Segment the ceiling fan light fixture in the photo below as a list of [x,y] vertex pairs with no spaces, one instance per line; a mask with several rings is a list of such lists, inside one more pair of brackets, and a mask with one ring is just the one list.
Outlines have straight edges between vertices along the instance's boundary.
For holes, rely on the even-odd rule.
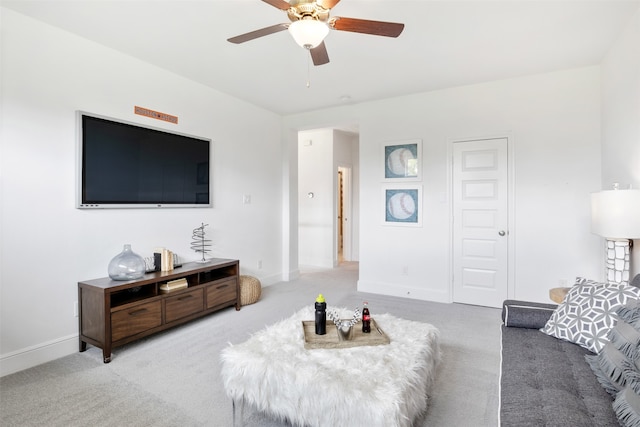
[[329,28],[326,23],[313,19],[301,19],[290,24],[288,30],[298,45],[307,49],[312,49],[321,44],[329,32]]

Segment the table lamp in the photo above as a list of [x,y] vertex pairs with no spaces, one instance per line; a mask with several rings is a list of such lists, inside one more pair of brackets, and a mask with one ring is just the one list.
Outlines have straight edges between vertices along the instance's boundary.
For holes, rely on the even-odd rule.
[[608,284],[628,284],[630,279],[630,254],[633,244],[632,239],[640,239],[640,190],[634,189],[621,190],[614,184],[614,189],[591,194],[591,229],[592,233],[605,237],[605,277]]

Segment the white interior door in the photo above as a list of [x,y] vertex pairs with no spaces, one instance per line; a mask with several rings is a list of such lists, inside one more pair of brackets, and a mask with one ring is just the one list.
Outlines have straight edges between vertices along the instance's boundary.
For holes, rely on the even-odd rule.
[[507,299],[508,277],[508,138],[497,138],[484,140],[457,142],[453,143],[453,302],[495,307],[501,307],[503,300]]

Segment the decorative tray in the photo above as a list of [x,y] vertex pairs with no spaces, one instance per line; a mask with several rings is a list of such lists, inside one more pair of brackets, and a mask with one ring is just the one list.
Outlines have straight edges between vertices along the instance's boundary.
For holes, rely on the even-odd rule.
[[315,335],[315,321],[302,321],[302,325],[304,333],[304,345],[305,349],[331,349],[346,348],[362,346],[372,346],[389,344],[390,340],[383,330],[378,326],[374,319],[371,319],[371,333],[362,333],[362,326],[361,322],[354,325],[351,339],[344,339],[338,332],[336,327],[332,321],[326,321],[326,335]]

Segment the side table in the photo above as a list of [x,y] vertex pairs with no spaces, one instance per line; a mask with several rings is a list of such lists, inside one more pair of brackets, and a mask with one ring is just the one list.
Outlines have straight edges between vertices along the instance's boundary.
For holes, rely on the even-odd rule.
[[556,288],[552,288],[549,292],[549,296],[551,300],[558,304],[561,304],[564,300],[567,294],[570,289],[570,287],[558,287]]

